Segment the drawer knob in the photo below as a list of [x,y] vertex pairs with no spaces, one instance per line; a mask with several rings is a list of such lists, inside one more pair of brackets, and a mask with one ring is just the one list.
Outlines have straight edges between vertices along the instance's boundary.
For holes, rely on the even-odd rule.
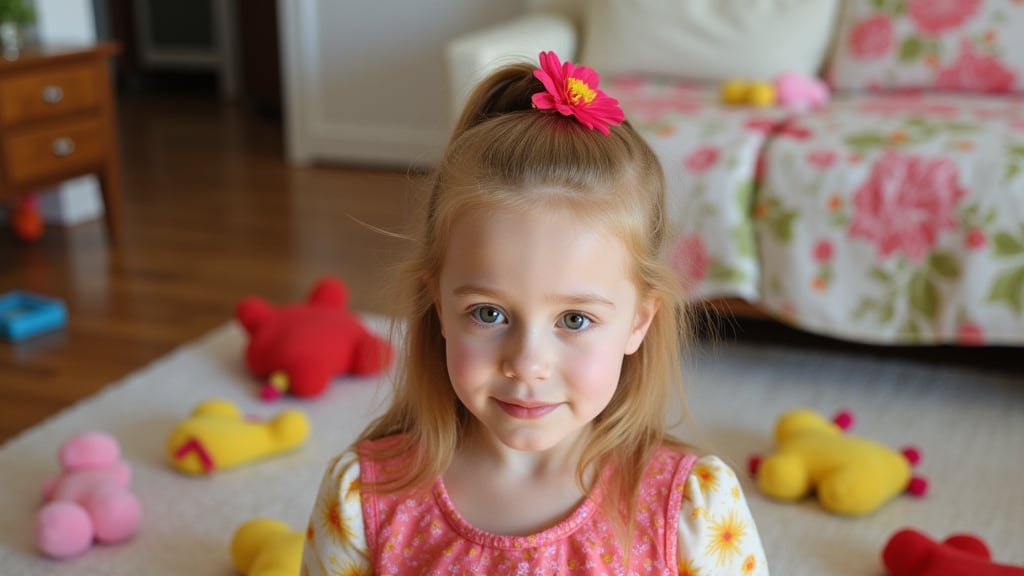
[[63,98],[64,94],[62,88],[56,85],[47,85],[42,92],[42,97],[44,102],[50,104],[58,104]]
[[58,157],[66,157],[71,155],[75,150],[75,141],[68,137],[60,137],[53,141],[51,148],[54,155]]

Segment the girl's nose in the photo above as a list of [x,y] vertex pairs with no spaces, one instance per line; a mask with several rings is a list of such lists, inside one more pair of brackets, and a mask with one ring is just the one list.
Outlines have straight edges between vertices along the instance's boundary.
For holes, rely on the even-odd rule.
[[503,356],[501,368],[504,375],[510,379],[525,382],[543,381],[549,378],[551,374],[550,346],[545,344],[542,338],[533,331],[521,330],[514,330],[509,336],[505,354]]

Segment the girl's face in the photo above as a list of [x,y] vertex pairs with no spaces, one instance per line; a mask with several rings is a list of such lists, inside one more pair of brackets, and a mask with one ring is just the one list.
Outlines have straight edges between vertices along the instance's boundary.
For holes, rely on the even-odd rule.
[[626,248],[617,237],[576,218],[567,210],[537,210],[526,212],[499,213],[460,219],[456,224],[443,265],[436,301],[446,345],[447,365],[454,392],[487,432],[507,447],[525,451],[542,451],[576,439],[609,403],[617,387],[624,356],[637,351],[655,314],[656,305],[641,298],[629,275],[630,261]]

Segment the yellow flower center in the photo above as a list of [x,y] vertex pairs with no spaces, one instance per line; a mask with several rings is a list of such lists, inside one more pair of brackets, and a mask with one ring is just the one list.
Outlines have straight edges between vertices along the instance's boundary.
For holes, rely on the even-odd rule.
[[596,96],[596,92],[592,89],[583,81],[573,77],[567,78],[568,90],[568,95],[573,105],[579,104],[581,99],[585,105],[592,102]]

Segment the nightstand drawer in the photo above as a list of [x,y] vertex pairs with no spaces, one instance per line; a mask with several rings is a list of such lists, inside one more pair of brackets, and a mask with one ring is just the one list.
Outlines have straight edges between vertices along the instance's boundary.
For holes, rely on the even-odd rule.
[[54,175],[60,175],[99,164],[104,158],[104,134],[99,119],[87,118],[68,122],[57,126],[22,131],[14,135],[5,136],[3,140],[4,172],[8,183],[18,185]]
[[63,113],[84,110],[97,106],[100,95],[95,63],[68,65],[44,70],[28,71],[11,74],[0,82],[0,124],[6,126],[24,122],[52,117]]

